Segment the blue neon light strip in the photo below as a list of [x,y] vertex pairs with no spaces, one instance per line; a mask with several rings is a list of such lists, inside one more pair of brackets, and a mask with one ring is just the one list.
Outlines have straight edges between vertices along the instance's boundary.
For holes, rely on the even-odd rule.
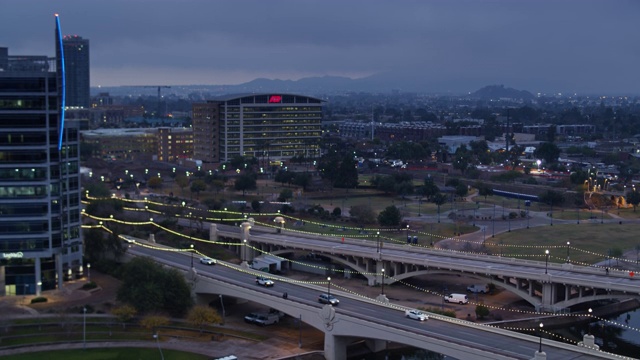
[[60,24],[59,17],[56,13],[56,29],[58,37],[59,45],[61,73],[62,74],[61,79],[62,86],[61,87],[61,116],[59,133],[59,137],[58,150],[61,150],[62,146],[65,117],[66,97],[66,81],[65,64],[63,43],[63,39]]

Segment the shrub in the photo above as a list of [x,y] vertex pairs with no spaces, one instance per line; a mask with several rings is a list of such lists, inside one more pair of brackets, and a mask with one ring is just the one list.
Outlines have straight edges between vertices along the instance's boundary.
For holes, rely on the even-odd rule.
[[418,308],[421,310],[449,317],[454,318],[456,318],[456,312],[452,310],[443,310],[433,307],[429,307],[431,308]]
[[490,310],[485,306],[481,304],[478,304],[475,309],[476,317],[479,319],[483,319],[490,314]]
[[97,284],[95,282],[91,281],[82,286],[82,290],[89,290],[97,288]]
[[36,297],[32,299],[31,300],[31,304],[38,303],[48,302],[47,301],[49,300],[45,297]]

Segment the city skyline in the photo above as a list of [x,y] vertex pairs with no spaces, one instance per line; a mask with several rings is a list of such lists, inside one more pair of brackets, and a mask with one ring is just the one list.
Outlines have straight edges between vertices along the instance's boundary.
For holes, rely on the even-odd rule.
[[636,65],[640,59],[640,48],[634,45],[640,26],[634,17],[640,11],[640,3],[629,0],[616,1],[592,0],[578,2],[565,0],[524,1],[506,0],[410,1],[396,2],[379,0],[363,1],[313,0],[264,2],[256,0],[238,1],[133,1],[90,2],[75,0],[58,1],[32,0],[27,7],[22,0],[3,1],[5,18],[0,24],[0,32],[10,35],[0,45],[8,47],[11,55],[55,54],[50,40],[52,15],[59,12],[64,35],[78,35],[91,40],[91,86],[151,85],[234,85],[260,78],[291,80],[314,76],[342,76],[358,78],[374,75],[384,79],[395,79],[393,87],[402,91],[403,81],[424,83],[425,92],[470,92],[490,83],[537,92],[640,94],[640,74]]

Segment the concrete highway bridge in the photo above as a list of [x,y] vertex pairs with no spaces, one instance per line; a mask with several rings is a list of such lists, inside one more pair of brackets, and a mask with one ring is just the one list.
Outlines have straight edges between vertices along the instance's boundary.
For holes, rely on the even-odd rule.
[[[364,276],[371,286],[382,280],[386,284],[420,275],[447,272],[463,274],[494,284],[516,294],[534,306],[536,311],[553,312],[566,312],[571,306],[599,300],[640,298],[640,278],[629,272],[611,271],[596,267],[580,266],[568,263],[562,264],[469,253],[429,248],[417,245],[382,243],[376,240],[346,239],[295,232],[285,229],[257,226],[251,221],[245,221],[239,226],[210,224],[210,239],[225,244],[239,253],[243,259],[248,260],[266,253],[282,257],[285,268],[288,261],[294,261],[296,253],[314,253],[328,258],[332,261]],[[380,275],[384,268],[384,278]],[[345,270],[345,277],[350,273]]]
[[[386,302],[337,291],[331,292],[342,300],[338,306],[320,305],[317,300],[319,293],[326,293],[326,286],[288,282],[287,278],[272,276],[276,283],[273,287],[267,288],[255,285],[254,278],[259,272],[245,266],[239,266],[219,261],[214,267],[197,263],[190,266],[190,254],[139,240],[128,248],[127,257],[148,256],[165,265],[181,270],[189,282],[199,303],[225,302],[231,299],[256,302],[283,312],[325,333],[324,354],[327,360],[346,360],[348,344],[364,340],[372,351],[383,351],[389,341],[432,351],[455,358],[468,360],[545,359],[620,359],[624,357],[599,351],[596,347],[574,345],[514,332],[430,313],[430,319],[424,322],[409,319],[404,316],[405,308]],[[585,343],[593,345],[593,336],[585,335]],[[285,299],[283,293],[289,294]]]

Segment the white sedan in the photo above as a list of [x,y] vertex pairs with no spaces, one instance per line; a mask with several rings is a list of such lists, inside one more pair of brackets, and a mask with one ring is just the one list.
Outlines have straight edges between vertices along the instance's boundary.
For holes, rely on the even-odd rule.
[[413,309],[411,310],[407,310],[406,309],[405,314],[407,318],[415,319],[421,321],[423,321],[428,320],[428,316],[424,313],[419,310]]
[[255,282],[259,285],[266,286],[264,287],[269,287],[274,285],[274,282],[270,279],[266,278],[262,276],[257,276]]
[[214,265],[216,264],[216,260],[208,257],[203,257],[200,259],[200,263],[208,265]]

